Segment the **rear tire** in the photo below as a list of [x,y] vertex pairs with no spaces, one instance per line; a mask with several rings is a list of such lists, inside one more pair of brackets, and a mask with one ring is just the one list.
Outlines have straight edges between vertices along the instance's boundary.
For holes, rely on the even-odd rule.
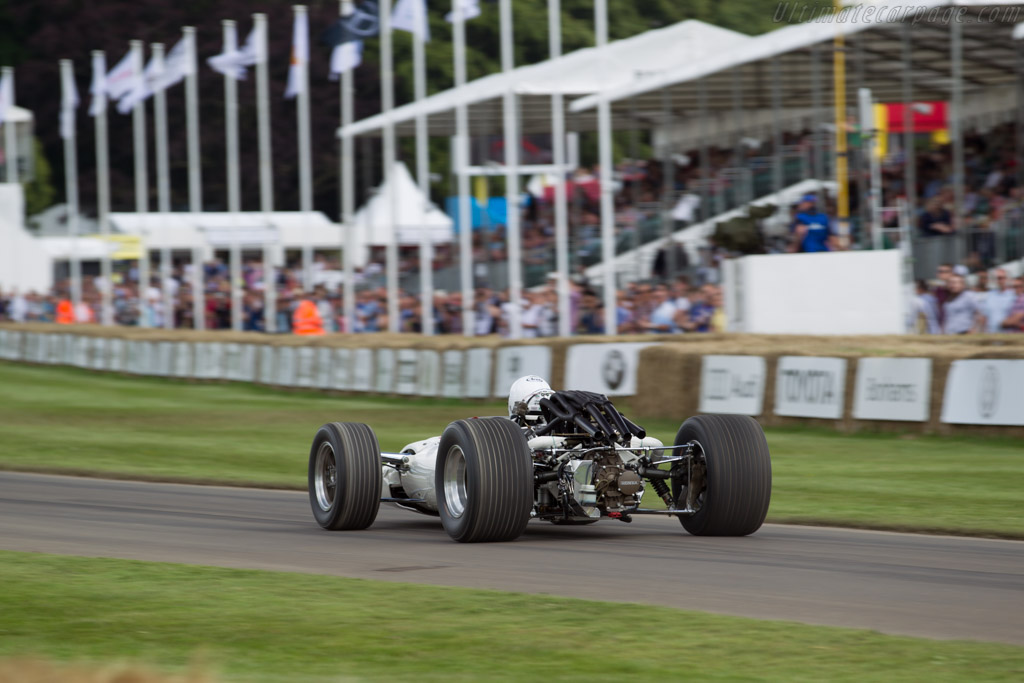
[[533,467],[531,453],[521,429],[506,417],[487,417],[453,422],[444,431],[439,445],[435,475],[435,486],[439,515],[445,530],[452,539],[461,542],[498,542],[515,540],[525,531],[533,506]]
[[[771,469],[770,454],[762,428],[754,418],[738,415],[702,415],[689,418],[680,427],[675,440],[676,445],[695,442],[692,486],[684,477],[672,479],[672,491],[677,507],[683,507],[689,502],[700,510],[690,517],[679,517],[683,526],[690,534],[704,536],[744,536],[757,531],[763,523],[769,507],[771,492]],[[685,463],[680,463],[680,474],[687,472]]]
[[374,522],[379,509],[382,484],[382,469],[379,443],[373,431],[363,423],[336,423],[324,424],[318,431],[311,446],[308,470],[308,486],[311,508],[318,525],[329,530],[354,530],[367,528]]

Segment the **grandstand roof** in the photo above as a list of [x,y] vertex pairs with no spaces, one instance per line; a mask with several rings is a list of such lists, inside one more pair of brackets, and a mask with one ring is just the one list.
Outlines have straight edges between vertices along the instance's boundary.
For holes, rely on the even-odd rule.
[[394,122],[400,135],[413,135],[415,117],[422,113],[428,116],[431,135],[452,135],[455,131],[454,109],[462,102],[468,106],[471,134],[484,134],[502,131],[502,97],[509,89],[521,96],[521,126],[524,133],[550,132],[550,95],[563,93],[569,100],[597,92],[603,88],[627,86],[639,75],[660,74],[665,65],[690,61],[714,49],[727,48],[752,40],[750,36],[695,20],[689,20],[610,43],[603,48],[584,48],[538,64],[519,67],[509,74],[497,73],[469,82],[461,89],[454,88],[394,109],[388,118],[381,114],[355,122],[345,135],[377,135],[387,120]]
[[1011,85],[1015,83],[1018,45],[1014,39],[1014,27],[1024,19],[1024,3],[1019,1],[921,0],[915,3],[865,3],[858,14],[848,7],[844,22],[827,15],[801,24],[786,26],[725,50],[715,50],[702,59],[679,62],[660,73],[638,76],[626,85],[616,85],[574,101],[568,110],[579,115],[592,111],[602,97],[613,101],[613,120],[633,114],[654,126],[662,119],[663,101],[669,101],[674,115],[697,113],[698,82],[705,88],[708,109],[732,110],[735,82],[741,84],[745,108],[771,108],[775,74],[780,82],[784,107],[809,104],[812,98],[813,62],[811,57],[816,51],[820,60],[821,101],[827,105],[832,99],[833,40],[840,33],[846,37],[848,102],[856,102],[858,86],[871,88],[875,101],[902,101],[902,36],[904,25],[911,27],[913,99],[917,100],[949,100],[951,88],[950,16],[957,16],[962,30],[962,68],[964,93]]

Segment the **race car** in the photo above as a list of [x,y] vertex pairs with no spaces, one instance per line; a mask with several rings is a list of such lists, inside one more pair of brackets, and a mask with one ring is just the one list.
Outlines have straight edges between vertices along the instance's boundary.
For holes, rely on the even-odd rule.
[[[409,444],[399,453],[381,453],[375,432],[365,424],[334,422],[321,426],[314,439],[309,454],[308,485],[312,513],[320,526],[330,530],[358,530],[372,525],[382,502],[438,518],[451,539],[462,542],[512,541],[522,535],[531,519],[566,525],[591,524],[605,517],[629,523],[636,514],[677,516],[685,530],[694,535],[743,536],[757,531],[765,519],[771,495],[771,459],[762,428],[752,417],[733,415],[698,415],[683,421],[672,446],[667,446],[618,412],[607,396],[584,391],[554,391],[542,377],[526,375],[511,385],[507,416],[471,418],[452,422],[441,435]],[[647,484],[665,507],[641,508]]]

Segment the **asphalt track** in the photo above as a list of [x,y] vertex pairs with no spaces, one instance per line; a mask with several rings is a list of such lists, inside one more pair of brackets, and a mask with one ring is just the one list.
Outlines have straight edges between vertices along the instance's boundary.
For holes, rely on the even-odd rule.
[[687,535],[674,519],[642,517],[629,524],[608,520],[587,527],[559,527],[534,521],[519,542],[469,546],[451,542],[436,519],[385,506],[369,531],[325,532],[313,522],[306,493],[118,481],[0,472],[0,545],[1,549],[311,573],[403,582],[473,587],[614,601],[646,603],[734,615],[871,629],[886,633],[945,639],[972,639],[1024,645],[1024,542],[771,525],[746,538],[698,538]]

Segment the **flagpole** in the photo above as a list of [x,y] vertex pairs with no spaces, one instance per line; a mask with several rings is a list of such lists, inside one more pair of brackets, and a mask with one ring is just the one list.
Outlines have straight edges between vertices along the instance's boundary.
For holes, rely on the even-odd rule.
[[[394,166],[396,159],[396,145],[394,125],[389,121],[384,124],[383,137],[383,183],[387,190],[387,198],[391,225],[386,246],[386,277],[388,324],[389,332],[400,332],[400,318],[398,298],[398,249],[397,200],[394,190]],[[379,4],[380,29],[382,114],[387,117],[394,106],[391,6],[391,0],[381,0]]]
[[[509,287],[509,334],[512,339],[522,338],[521,312],[522,292],[522,267],[519,201],[519,155],[520,139],[518,133],[516,103],[517,97],[511,87],[506,87],[503,97],[503,118],[505,157],[506,201],[506,224],[509,249],[508,259]],[[510,0],[500,0],[501,53],[502,69],[505,74],[511,74],[514,69],[512,8]]]
[[[354,140],[348,136],[343,136],[341,142],[341,205],[342,221],[344,232],[344,305],[345,331],[351,333],[355,331],[355,239],[353,222],[355,181],[354,174]],[[340,85],[341,113],[341,125],[344,130],[353,123],[354,68],[348,68],[341,74]],[[348,16],[354,9],[352,0],[340,0],[339,9],[340,16]]]
[[[233,222],[237,219],[240,208],[240,199],[238,121],[237,82],[234,76],[224,73],[227,192],[227,208]],[[242,300],[239,282],[241,277],[240,248],[236,237],[233,233],[229,248],[229,264],[232,329],[237,332],[242,330]],[[234,54],[237,50],[236,22],[232,20],[222,20],[223,50],[225,54]]]
[[104,86],[92,94],[93,98],[103,100],[93,107],[95,135],[97,175],[97,210],[99,226],[104,243],[104,252],[101,258],[101,274],[104,285],[102,293],[101,320],[103,325],[113,325],[112,292],[113,287],[111,263],[108,238],[110,231],[109,219],[110,201],[107,119],[106,115],[107,101],[105,89],[106,63],[104,51],[94,49],[92,53],[93,63],[93,77],[95,83],[98,74]]
[[[307,54],[300,60],[298,72],[300,81],[297,106],[299,149],[300,209],[303,213],[304,237],[302,250],[303,276],[304,289],[308,292],[313,291],[312,249],[308,233],[308,212],[312,212],[312,185],[310,111],[308,67],[308,47]],[[296,19],[307,13],[306,5],[294,5],[293,9]]]
[[[610,102],[601,94],[598,103],[598,125],[601,201],[601,231],[603,274],[604,331],[606,335],[614,335],[617,331],[617,307],[615,266],[613,177]],[[607,11],[607,0],[595,0],[595,20],[596,48],[601,49],[607,44],[608,34]]]
[[[133,140],[134,152],[135,208],[142,227],[140,231],[140,255],[138,263],[139,301],[139,314],[138,327],[150,327],[146,297],[149,287],[150,267],[145,223],[148,211],[148,188],[146,138],[146,121],[144,99],[136,98],[133,107]],[[136,79],[143,79],[143,43],[139,40],[132,40],[130,44],[131,48],[132,71]],[[132,92],[125,96],[132,96]]]
[[[463,335],[468,336],[475,336],[474,313],[474,297],[472,273],[472,220],[469,201],[470,197],[469,178],[466,171],[468,163],[468,138],[469,132],[467,107],[460,98],[456,105],[456,160],[455,164],[457,176],[460,267],[460,275],[462,290],[463,322]],[[461,90],[466,82],[465,39],[465,21],[462,0],[452,0],[453,9],[454,73],[456,90]]]
[[[202,212],[202,192],[198,110],[198,69],[194,27],[186,26],[182,32],[188,41],[189,61],[185,82],[189,193],[189,208],[194,220],[198,222],[198,214]],[[198,246],[192,249],[192,280],[191,285],[193,300],[193,327],[197,330],[205,330],[205,293],[203,248]]]
[[62,117],[72,117],[69,125],[62,120],[61,130],[64,146],[66,192],[68,216],[68,233],[70,240],[70,257],[69,261],[70,279],[70,293],[76,320],[82,292],[81,285],[81,264],[78,252],[79,220],[79,199],[77,169],[76,128],[73,94],[68,88],[69,83],[73,86],[74,77],[72,60],[62,59],[60,64],[62,83]]
[[[271,153],[268,69],[267,21],[265,13],[255,13],[253,17],[254,29],[257,33],[259,59],[256,63],[256,84],[259,160],[260,194],[260,208],[268,225],[272,219],[271,214],[273,210],[273,183]],[[273,245],[268,243],[263,246],[264,326],[265,332],[271,333],[276,331],[276,278],[272,253]]]
[[[161,87],[154,92],[154,116],[156,136],[156,156],[158,207],[165,228],[163,236],[164,243],[161,249],[160,280],[164,314],[164,329],[174,329],[174,303],[169,283],[171,279],[171,251],[167,245],[166,222],[167,215],[170,211],[170,190],[167,127],[167,118],[165,89]],[[153,60],[158,74],[164,74],[164,44],[154,43],[151,47]]]
[[[428,145],[428,132],[426,116],[421,113],[417,115],[415,122],[416,130],[416,145],[417,177],[419,189],[422,196],[422,214],[424,224],[420,226],[419,260],[420,272],[421,308],[421,330],[424,335],[431,336],[435,334],[433,308],[433,245],[425,223],[430,203],[430,187]],[[421,4],[417,4],[417,32],[412,33],[414,70],[414,94],[416,102],[421,102],[426,99],[425,43],[428,29],[426,10],[426,0]]]
[[[558,312],[558,324],[559,336],[566,337],[572,335],[572,327],[569,282],[568,223],[567,207],[565,131],[564,98],[560,92],[554,92],[552,96],[552,117],[553,161],[556,168],[556,182],[554,190],[554,200]],[[558,59],[562,53],[561,22],[560,0],[548,0],[550,60]]]
[[[3,122],[4,132],[4,148],[6,163],[6,170],[7,182],[12,184],[20,182],[17,165],[17,146],[15,125],[9,118]],[[0,68],[0,75],[9,85],[10,101],[5,103],[9,113],[15,105],[14,68],[9,66]]]

